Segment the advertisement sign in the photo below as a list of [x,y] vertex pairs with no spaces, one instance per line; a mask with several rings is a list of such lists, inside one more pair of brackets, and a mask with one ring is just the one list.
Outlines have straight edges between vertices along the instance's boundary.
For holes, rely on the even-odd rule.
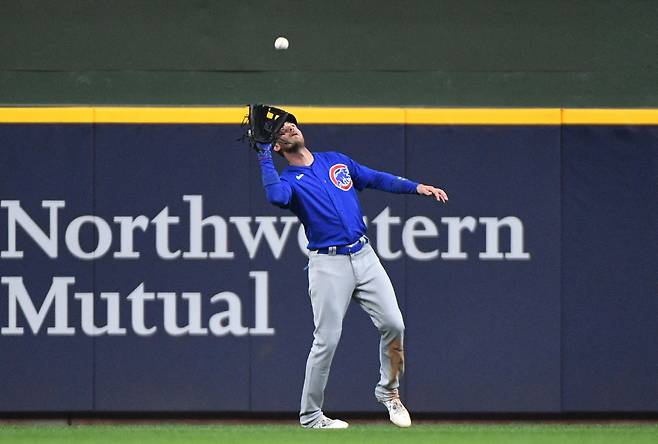
[[[192,412],[297,411],[313,326],[308,290],[306,236],[297,216],[267,203],[255,154],[239,141],[242,129],[235,123],[8,123],[0,125],[1,167],[0,198],[0,293],[1,411]],[[298,116],[309,148],[313,151],[340,151],[364,165],[445,189],[451,200],[445,205],[424,197],[365,190],[359,194],[370,241],[391,278],[405,321],[406,373],[400,390],[410,409],[419,412],[560,412],[568,383],[564,377],[583,343],[564,356],[565,320],[576,319],[577,299],[564,297],[582,289],[562,280],[587,261],[574,262],[563,229],[565,221],[573,227],[574,197],[587,183],[578,183],[565,192],[565,160],[571,156],[562,125],[308,123]],[[326,411],[380,411],[373,394],[379,371],[378,333],[366,313],[353,303],[347,314],[326,393]],[[649,401],[635,403],[638,410],[657,408]],[[655,129],[641,143],[656,143]],[[642,154],[655,160],[655,145]],[[279,171],[286,166],[284,159],[276,159]]]

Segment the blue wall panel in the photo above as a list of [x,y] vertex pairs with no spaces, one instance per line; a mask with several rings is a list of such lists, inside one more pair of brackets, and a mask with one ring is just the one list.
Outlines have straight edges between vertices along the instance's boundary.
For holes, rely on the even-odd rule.
[[[222,144],[227,139],[235,139],[226,127],[195,125],[131,126],[102,125],[96,130],[96,205],[98,214],[107,220],[117,216],[145,216],[151,220],[167,206],[171,217],[180,217],[180,222],[169,227],[169,250],[182,252],[176,259],[163,259],[156,253],[156,228],[151,223],[145,232],[135,231],[135,248],[142,256],[138,259],[116,259],[108,255],[97,261],[96,277],[97,291],[118,291],[124,298],[142,282],[146,292],[177,292],[179,326],[187,322],[187,305],[181,298],[181,292],[200,292],[202,296],[202,324],[207,327],[210,315],[227,309],[226,303],[210,304],[210,297],[222,291],[234,292],[246,303],[250,299],[251,289],[248,276],[249,264],[245,254],[229,242],[234,259],[209,258],[197,259],[182,257],[190,248],[190,203],[183,200],[184,195],[202,196],[203,216],[218,215],[227,220],[232,215],[247,215],[249,211],[247,172],[249,153],[244,150],[228,150]],[[122,321],[128,328],[128,336],[102,336],[97,339],[95,377],[96,409],[102,411],[207,411],[226,410],[237,411],[249,409],[249,383],[250,349],[249,336],[172,336],[163,331],[163,300],[155,300],[146,304],[146,324],[156,326],[158,330],[153,336],[141,337],[131,331],[130,304],[122,305]],[[203,228],[203,251],[214,251],[213,228]],[[120,249],[115,242],[112,251]]]
[[[415,126],[408,129],[408,167],[410,176],[445,186],[450,198],[449,204],[442,206],[428,200],[412,199],[408,200],[408,213],[438,221],[445,217],[474,218],[477,222],[472,232],[464,230],[461,236],[466,259],[450,259],[446,252],[450,244],[448,224],[440,224],[439,239],[423,241],[422,249],[440,248],[441,258],[419,262],[407,257],[407,264],[409,403],[414,410],[451,412],[538,411],[560,411],[560,251],[559,246],[560,218],[559,127],[449,127]],[[530,258],[515,260],[482,260],[478,256],[486,250],[486,229],[478,218],[516,216],[523,224],[524,251]],[[500,252],[510,251],[509,229],[502,229],[500,240]]]
[[[400,391],[412,412],[526,412],[657,411],[658,304],[655,292],[658,160],[656,127],[553,126],[306,125],[301,127],[312,150],[341,150],[363,164],[445,188],[451,200],[445,205],[415,196],[399,196],[368,190],[360,194],[369,236],[392,280],[406,323],[407,372]],[[0,125],[0,198],[0,249],[9,248],[8,202],[15,199],[42,229],[48,226],[48,213],[41,200],[65,200],[59,219],[59,257],[51,260],[19,226],[16,237],[24,259],[0,258],[1,277],[22,276],[35,305],[41,304],[54,276],[72,276],[76,281],[69,290],[69,324],[77,329],[74,336],[54,337],[44,331],[55,322],[52,308],[39,335],[0,335],[0,411],[195,412],[242,411],[297,411],[305,363],[312,340],[313,322],[307,291],[306,258],[298,240],[299,221],[265,201],[255,155],[237,140],[241,129],[236,125],[28,125]],[[378,334],[367,315],[355,304],[348,312],[327,389],[325,406],[328,411],[382,411],[372,395],[378,376]],[[80,304],[73,292],[95,292],[95,324],[102,327],[110,316],[105,298],[118,298],[120,331],[91,338],[81,328]],[[175,301],[178,327],[187,324],[188,306],[181,293],[200,293],[201,322],[199,334],[173,334],[165,330],[165,298]],[[106,252],[85,260],[74,256],[65,241],[66,229],[76,217],[96,215],[110,234],[82,225],[80,241],[83,251],[91,251],[109,235]],[[127,296],[141,285],[154,298],[145,302],[145,326],[158,328],[152,335],[141,335],[132,324],[137,302]],[[215,335],[208,322],[231,311],[232,333]],[[8,285],[0,285],[0,328],[10,323]],[[192,237],[202,234],[202,253],[218,250],[216,255],[192,257]],[[133,249],[140,257],[115,257],[129,251],[128,222],[146,225],[133,229]],[[199,218],[218,227],[195,228],[193,207],[203,205]],[[486,225],[509,220],[515,228],[488,229]],[[18,313],[17,325],[26,327],[25,315]],[[165,248],[181,253],[165,259]],[[166,227],[164,208],[172,219]]]
[[[22,277],[24,285],[38,311],[56,277],[75,277],[75,282],[68,286],[68,326],[80,326],[80,303],[73,299],[73,292],[93,292],[92,261],[83,261],[71,255],[65,245],[65,232],[70,223],[80,215],[92,213],[92,157],[91,153],[92,127],[83,125],[0,125],[0,200],[20,200],[20,206],[46,234],[50,234],[49,208],[42,208],[42,200],[65,201],[65,207],[58,208],[58,245],[56,258],[49,257],[28,235],[21,227],[16,227],[16,248],[23,252],[23,258],[2,258],[0,262],[0,277]],[[93,406],[93,339],[83,335],[67,336],[49,336],[45,330],[55,322],[52,308],[35,336],[19,310],[16,324],[24,329],[24,334],[19,336],[1,335],[0,341],[0,411],[55,411],[90,410]],[[0,208],[0,251],[8,250],[8,208]],[[2,284],[0,290],[0,327],[8,327],[8,285]],[[93,248],[93,231],[84,225],[80,231],[80,243],[83,248]]]
[[563,252],[563,303],[564,307],[563,402],[565,411],[658,411],[658,297],[656,287],[658,271],[658,127],[599,127],[577,126],[564,128],[563,133]]

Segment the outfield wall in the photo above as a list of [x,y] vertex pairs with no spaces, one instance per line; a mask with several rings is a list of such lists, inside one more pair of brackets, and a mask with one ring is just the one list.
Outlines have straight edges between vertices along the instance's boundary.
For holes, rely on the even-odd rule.
[[[238,141],[243,109],[227,108],[21,108],[0,109],[0,253],[0,412],[293,412],[297,410],[313,325],[307,293],[303,233],[294,215],[266,203],[254,154]],[[564,110],[560,109],[488,110],[294,108],[312,150],[340,150],[363,164],[444,188],[451,198],[446,206],[418,196],[400,196],[368,190],[360,194],[370,238],[393,282],[406,323],[407,373],[401,388],[405,401],[414,412],[477,413],[658,412],[658,300],[656,293],[657,252],[658,110]],[[327,411],[380,411],[372,392],[378,377],[378,334],[365,314],[355,305],[348,312],[326,395]]]
[[[414,0],[411,4],[392,0],[274,1],[232,0],[188,1],[153,1],[24,0],[2,2],[0,52],[0,104],[54,104],[237,105],[257,102],[311,105],[500,107],[658,107],[658,80],[658,3],[644,0],[543,0],[507,1],[475,0]],[[279,34],[290,38],[288,51],[274,51],[273,42]]]

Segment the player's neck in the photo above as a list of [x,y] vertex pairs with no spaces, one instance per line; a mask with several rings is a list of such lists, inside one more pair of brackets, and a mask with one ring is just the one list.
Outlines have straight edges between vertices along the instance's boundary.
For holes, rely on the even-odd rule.
[[303,147],[297,151],[290,153],[286,153],[285,156],[288,162],[292,166],[310,166],[313,162],[314,158],[312,153],[305,147]]

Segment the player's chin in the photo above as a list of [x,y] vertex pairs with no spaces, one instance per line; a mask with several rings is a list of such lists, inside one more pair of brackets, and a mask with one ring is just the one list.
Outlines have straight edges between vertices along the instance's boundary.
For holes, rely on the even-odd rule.
[[286,145],[284,149],[285,149],[286,152],[291,153],[298,152],[304,146],[303,143],[300,143],[296,141],[292,141],[294,142],[290,142],[290,144]]

